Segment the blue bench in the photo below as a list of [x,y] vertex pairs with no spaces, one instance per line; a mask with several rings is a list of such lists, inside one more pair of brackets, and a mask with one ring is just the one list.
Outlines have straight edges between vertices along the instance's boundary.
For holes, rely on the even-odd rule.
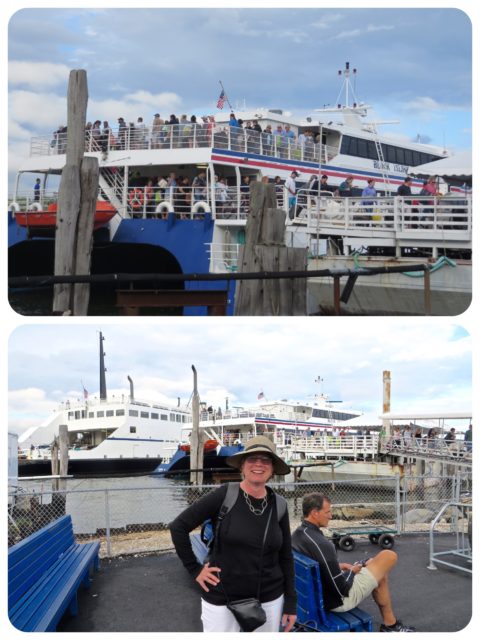
[[8,554],[8,605],[10,622],[18,629],[24,631],[55,631],[58,623],[68,608],[72,616],[78,613],[77,592],[81,584],[90,586],[90,568],[99,569],[99,550],[100,544],[96,542],[81,544],[75,542],[71,517],[67,515],[54,521],[10,548]]
[[[370,615],[357,607],[348,612],[342,613],[329,612],[325,610],[323,600],[323,593],[318,562],[295,551],[294,550],[295,586],[297,594],[297,622],[312,631],[325,632],[343,631],[368,632],[373,631],[373,621]],[[203,563],[209,550],[201,538],[200,534],[191,534],[190,539],[194,553],[199,563]]]
[[324,605],[319,563],[308,557],[294,551],[295,577],[295,584],[297,595],[297,621],[314,631],[336,632],[341,631],[369,632],[373,631],[373,621],[371,616],[358,607],[343,613],[336,613],[325,610]]

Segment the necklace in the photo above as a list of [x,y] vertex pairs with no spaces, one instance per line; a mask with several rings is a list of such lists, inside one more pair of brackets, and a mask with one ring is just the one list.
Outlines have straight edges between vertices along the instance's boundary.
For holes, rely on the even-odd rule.
[[243,494],[248,507],[253,514],[257,516],[262,516],[265,511],[268,505],[268,494],[266,494],[262,501],[260,508],[254,507],[252,503],[248,494],[242,489]]

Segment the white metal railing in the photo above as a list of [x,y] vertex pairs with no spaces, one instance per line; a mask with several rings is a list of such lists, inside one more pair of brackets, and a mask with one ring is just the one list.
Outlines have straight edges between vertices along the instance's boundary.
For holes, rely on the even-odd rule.
[[[328,163],[338,154],[338,148],[325,145],[320,148],[320,144],[308,138],[299,141],[276,132],[258,131],[241,127],[231,127],[225,124],[184,122],[179,124],[165,124],[141,127],[136,127],[130,124],[125,127],[93,130],[88,128],[85,133],[85,151],[107,154],[111,151],[128,150],[209,148],[227,149],[233,151],[257,154],[293,160]],[[32,137],[30,145],[30,156],[62,154],[66,152],[67,131],[54,132],[52,137]]]
[[212,268],[211,271],[223,273],[229,271],[237,271],[239,256],[240,247],[243,245],[232,243],[228,244],[218,243],[207,244],[207,251],[210,258]]
[[415,204],[408,198],[392,196],[377,197],[367,203],[365,197],[336,198],[329,195],[315,196],[305,189],[300,189],[297,195],[297,203],[292,222],[296,224],[304,225],[312,236],[321,236],[340,235],[368,239],[368,244],[372,245],[377,239],[382,245],[403,246],[431,246],[465,249],[471,249],[472,241],[472,197],[438,197],[433,200],[415,196]]
[[289,451],[289,455],[301,453],[316,457],[325,457],[333,456],[338,457],[345,456],[352,457],[355,459],[359,456],[373,456],[377,454],[378,448],[378,434],[368,435],[346,435],[336,437],[330,434],[303,436],[292,436],[288,434],[281,433],[276,445]]
[[[447,502],[440,510],[430,525],[429,540],[429,563],[428,568],[432,570],[438,569],[434,564],[438,564],[463,571],[472,574],[472,504],[461,502]],[[455,545],[452,549],[435,551],[434,538],[435,528],[448,509],[451,513],[451,520],[454,524],[455,540]]]
[[472,462],[472,450],[471,443],[460,440],[449,441],[442,438],[429,438],[425,437],[421,438],[410,437],[406,438],[402,434],[396,435],[383,436],[380,440],[380,452],[385,453],[404,455],[420,455],[431,458],[445,459],[455,461]]

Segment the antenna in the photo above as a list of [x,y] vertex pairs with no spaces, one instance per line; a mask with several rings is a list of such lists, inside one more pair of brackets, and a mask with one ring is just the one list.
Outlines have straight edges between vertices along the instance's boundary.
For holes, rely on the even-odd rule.
[[349,92],[351,91],[354,101],[352,106],[355,108],[358,106],[357,101],[354,90],[351,86],[350,75],[353,74],[354,82],[356,81],[357,69],[350,70],[350,63],[346,61],[344,70],[338,70],[338,76],[341,77],[343,76],[344,80],[337,99],[337,107],[341,109],[342,105],[340,100],[343,90],[345,90],[345,107],[350,107],[349,100]]

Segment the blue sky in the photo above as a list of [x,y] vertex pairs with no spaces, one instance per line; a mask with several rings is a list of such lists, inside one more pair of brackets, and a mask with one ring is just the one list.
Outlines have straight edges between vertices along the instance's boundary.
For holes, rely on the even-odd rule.
[[[471,337],[460,325],[423,319],[394,319],[360,322],[353,331],[352,318],[324,319],[322,323],[297,318],[267,319],[190,319],[162,318],[162,323],[96,324],[60,324],[19,326],[11,335],[9,342],[9,430],[20,432],[48,417],[62,400],[82,397],[82,383],[92,396],[98,393],[98,330],[104,332],[108,393],[128,393],[127,374],[133,378],[138,399],[176,402],[177,396],[187,403],[192,389],[192,363],[197,367],[201,399],[214,406],[224,407],[227,395],[231,406],[256,404],[258,392],[263,391],[267,400],[289,399],[313,401],[313,395],[323,392],[334,400],[342,400],[344,407],[356,409],[376,419],[382,410],[382,370],[392,371],[392,412],[467,411],[472,407]],[[320,384],[314,382],[319,375],[324,381]]]
[[69,69],[87,69],[89,92],[88,120],[102,119],[115,124],[119,115],[133,121],[140,115],[148,125],[157,111],[164,115],[214,113],[222,79],[232,105],[280,107],[304,117],[323,105],[335,105],[341,86],[337,73],[348,60],[358,71],[355,83],[357,99],[373,105],[375,120],[400,119],[400,125],[385,125],[382,131],[410,139],[416,138],[455,150],[471,148],[472,29],[469,17],[462,10],[449,8],[361,9],[343,8],[339,2],[339,8],[183,9],[112,9],[26,8],[13,13],[8,26],[9,92],[9,164],[10,184],[21,159],[27,154],[30,136],[50,133],[66,120],[66,91]]

